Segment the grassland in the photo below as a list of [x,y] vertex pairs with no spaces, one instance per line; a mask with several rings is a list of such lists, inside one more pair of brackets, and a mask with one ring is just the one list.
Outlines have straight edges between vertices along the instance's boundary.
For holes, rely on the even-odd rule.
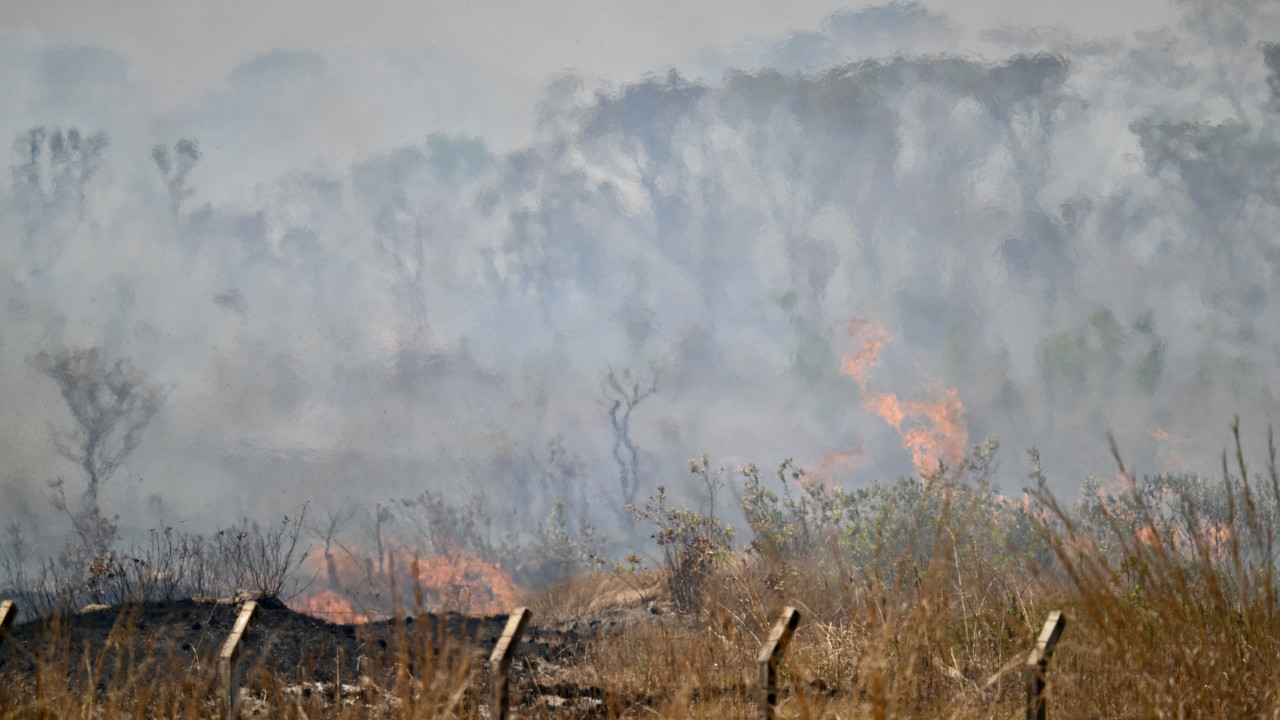
[[[1280,712],[1280,622],[1277,616],[1274,537],[1280,515],[1280,479],[1272,446],[1263,473],[1251,474],[1239,446],[1220,477],[1132,476],[1123,467],[1115,483],[1087,482],[1081,500],[1066,507],[1053,498],[1034,464],[1023,496],[1009,500],[989,484],[994,447],[978,448],[962,468],[852,492],[811,483],[785,463],[768,483],[754,467],[743,468],[739,500],[748,523],[738,537],[718,518],[654,501],[633,511],[658,542],[648,563],[635,556],[611,569],[578,573],[523,595],[535,618],[512,670],[515,717],[758,717],[755,655],[782,607],[795,606],[803,618],[781,668],[780,716],[791,718],[1018,718],[1026,711],[1023,663],[1048,612],[1061,609],[1069,621],[1048,673],[1051,718],[1271,717]],[[451,626],[423,607],[410,607],[383,621],[345,628],[321,622],[258,634],[262,649],[250,657],[242,712],[247,716],[293,718],[488,717],[482,661],[502,618]],[[25,625],[0,647],[0,718],[189,718],[218,716],[216,677],[206,649],[159,641],[161,620],[140,624],[138,608],[117,611],[95,645],[76,633],[81,616],[57,615]],[[283,643],[281,632],[297,635],[287,667],[266,660]],[[341,635],[353,643],[336,662],[325,642]]]

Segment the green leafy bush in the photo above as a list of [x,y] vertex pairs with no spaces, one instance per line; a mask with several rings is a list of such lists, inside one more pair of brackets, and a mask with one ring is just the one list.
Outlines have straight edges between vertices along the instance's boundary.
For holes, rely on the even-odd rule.
[[707,458],[704,454],[700,459],[689,460],[690,472],[701,478],[711,493],[712,511],[705,516],[686,508],[678,508],[668,505],[665,486],[659,486],[657,495],[639,507],[633,504],[626,506],[636,520],[653,526],[651,537],[663,552],[661,567],[669,588],[673,605],[679,613],[697,612],[702,604],[705,580],[719,558],[728,554],[734,535],[733,528],[714,515],[714,494],[722,485],[723,469],[718,469],[713,475]]

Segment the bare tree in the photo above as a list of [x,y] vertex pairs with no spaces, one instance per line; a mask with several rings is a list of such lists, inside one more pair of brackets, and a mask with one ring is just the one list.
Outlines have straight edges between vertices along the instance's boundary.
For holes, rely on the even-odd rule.
[[343,589],[336,566],[336,561],[331,549],[338,533],[357,513],[358,507],[353,504],[342,504],[335,509],[331,508],[326,514],[326,526],[322,532],[318,527],[312,530],[324,539],[324,555],[326,566],[326,574],[331,590],[341,592]]
[[36,358],[36,364],[42,372],[56,382],[75,421],[75,427],[68,431],[52,431],[57,453],[83,469],[87,483],[82,498],[84,508],[97,508],[100,489],[138,445],[143,431],[160,409],[164,393],[162,387],[148,381],[147,376],[126,357],[108,366],[99,348],[66,348],[53,352],[42,352]]
[[635,408],[648,397],[657,391],[657,374],[646,384],[635,379],[629,369],[624,369],[620,375],[611,368],[605,377],[604,390],[606,401],[610,403],[609,416],[615,436],[613,455],[619,467],[621,487],[625,506],[634,504],[639,486],[638,450],[629,433],[631,415]]

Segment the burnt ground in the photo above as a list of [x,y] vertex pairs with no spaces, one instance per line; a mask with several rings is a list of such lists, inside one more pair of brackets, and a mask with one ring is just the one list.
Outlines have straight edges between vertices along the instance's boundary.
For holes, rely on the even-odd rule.
[[[420,668],[417,664],[442,662],[441,667],[467,666],[474,678],[482,678],[484,663],[506,624],[508,616],[467,617],[456,613],[422,614],[401,620],[342,626],[296,612],[277,602],[264,600],[262,610],[243,637],[241,662],[249,678],[271,675],[272,682],[302,694],[358,694],[360,687],[390,688],[405,668],[412,679],[435,674],[435,668]],[[0,645],[0,686],[11,688],[30,687],[37,665],[66,668],[68,686],[78,688],[94,682],[99,693],[125,678],[150,677],[149,673],[213,671],[219,652],[239,613],[239,604],[189,601],[109,608],[29,621],[14,627]],[[539,626],[535,616],[518,647],[512,669],[513,692],[516,696],[549,698],[552,707],[564,702],[586,706],[600,705],[598,688],[562,684],[546,685],[547,670],[573,664],[589,641],[621,633],[625,625],[649,614],[641,608],[610,610],[556,626]]]

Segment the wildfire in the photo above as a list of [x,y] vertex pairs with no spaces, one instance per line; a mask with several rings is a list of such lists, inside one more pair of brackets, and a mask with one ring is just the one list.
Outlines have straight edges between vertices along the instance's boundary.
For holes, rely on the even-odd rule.
[[369,616],[358,611],[354,602],[332,590],[325,589],[293,604],[293,610],[315,616],[337,624],[355,624],[366,623],[370,621]]
[[1163,545],[1159,536],[1155,528],[1148,523],[1135,531],[1135,539],[1142,544],[1151,547],[1158,547]]
[[[967,430],[962,418],[964,411],[955,389],[944,388],[937,391],[934,400],[909,403],[897,417],[898,423],[890,422],[902,434],[903,446],[911,451],[913,463],[921,474],[937,469],[935,464],[940,461],[951,467],[959,465],[964,459],[967,442]],[[903,431],[902,423],[907,417],[920,424]]]
[[416,572],[418,583],[429,598],[434,597],[436,604],[446,610],[454,610],[470,615],[494,614],[507,611],[517,603],[519,591],[509,575],[496,566],[488,563],[473,555],[455,549],[446,554],[433,555],[425,559],[410,560],[407,554],[401,556]]
[[879,351],[890,339],[888,333],[882,326],[875,322],[855,318],[850,323],[848,331],[848,339],[861,342],[857,349],[845,355],[841,370],[852,377],[858,384],[865,393],[869,372],[879,363]]
[[803,475],[799,481],[803,487],[820,486],[828,491],[835,486],[837,475],[849,474],[863,460],[863,452],[860,448],[850,452],[842,452],[834,450],[829,450],[823,453],[814,470]]
[[[403,606],[431,611],[454,611],[469,615],[495,614],[507,611],[517,603],[520,591],[507,572],[473,554],[455,547],[447,547],[440,553],[423,557],[406,550],[390,553],[383,562],[376,561],[376,555],[345,548],[338,552],[326,548],[322,554],[327,587],[293,604],[295,610],[338,623],[353,624],[387,617],[398,599]],[[395,596],[392,589],[398,589],[413,598]]]
[[[1204,518],[1199,518],[1193,531],[1189,532],[1187,528],[1177,528],[1172,531],[1171,539],[1175,546],[1191,551],[1203,551],[1207,556],[1208,561],[1215,564],[1225,562],[1230,556],[1231,544],[1235,538],[1235,532],[1230,526]],[[1164,543],[1152,525],[1147,524],[1135,531],[1135,538],[1139,543],[1152,547],[1162,546]]]
[[1173,434],[1158,426],[1152,426],[1148,432],[1149,436],[1158,441],[1157,456],[1161,463],[1161,473],[1172,473],[1188,470],[1189,462],[1186,456],[1185,449],[1190,442],[1189,438]]
[[1229,526],[1204,519],[1199,522],[1201,538],[1210,556],[1219,562],[1225,561],[1229,555],[1229,549],[1235,536],[1234,530]]
[[904,448],[910,451],[917,471],[923,475],[936,470],[939,460],[952,468],[963,461],[968,444],[968,433],[963,419],[964,409],[954,388],[937,388],[929,400],[901,401],[895,393],[870,391],[868,383],[871,370],[879,364],[881,350],[891,339],[884,327],[873,321],[855,319],[849,324],[848,337],[856,349],[844,354],[841,370],[856,381],[863,393],[863,408],[881,417],[901,435]]

